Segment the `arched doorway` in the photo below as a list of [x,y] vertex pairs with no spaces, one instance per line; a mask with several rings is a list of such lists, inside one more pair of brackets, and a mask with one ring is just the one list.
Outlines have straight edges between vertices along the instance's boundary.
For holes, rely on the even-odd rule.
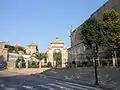
[[54,62],[53,60],[54,66],[54,67],[58,68],[62,67],[62,54],[60,49],[55,49],[53,53],[53,58]]

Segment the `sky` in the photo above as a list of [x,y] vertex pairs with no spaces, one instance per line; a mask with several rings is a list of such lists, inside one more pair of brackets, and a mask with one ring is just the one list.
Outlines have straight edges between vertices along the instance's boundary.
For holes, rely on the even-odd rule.
[[0,41],[3,41],[8,42],[13,45],[15,44],[19,44],[26,47],[29,44],[33,43],[37,43],[39,47],[39,51],[43,52],[46,51],[49,44],[51,40],[55,40],[56,36],[60,36],[58,37],[62,40],[64,40],[65,44],[69,49],[70,45],[70,25],[73,25],[74,28],[78,26],[84,22],[87,18],[89,18],[92,13],[107,1],[108,0],[0,0]]

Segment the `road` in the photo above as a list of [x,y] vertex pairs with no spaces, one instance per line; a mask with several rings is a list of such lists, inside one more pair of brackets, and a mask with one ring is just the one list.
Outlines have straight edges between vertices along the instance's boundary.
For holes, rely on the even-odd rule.
[[62,81],[57,81],[59,80],[45,78],[41,77],[42,78],[38,77],[29,75],[20,75],[16,74],[16,75],[12,73],[6,72],[1,72],[0,70],[0,90],[101,90],[103,89],[94,88],[96,87],[91,87],[87,86],[74,83]]

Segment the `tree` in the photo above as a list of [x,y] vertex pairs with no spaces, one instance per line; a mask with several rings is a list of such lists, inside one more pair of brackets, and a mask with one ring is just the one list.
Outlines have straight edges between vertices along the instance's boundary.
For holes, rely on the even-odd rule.
[[99,46],[105,46],[106,44],[105,32],[104,31],[103,26],[100,20],[98,20],[94,18],[93,19],[91,18],[87,20],[81,25],[81,27],[80,28],[82,36],[83,43],[89,48],[91,48],[92,44],[95,43]]
[[50,61],[47,63],[47,67],[52,67],[52,65]]
[[118,13],[114,10],[108,10],[104,12],[103,15],[103,20],[102,20],[105,33],[105,34],[107,41],[107,45],[110,46],[111,44],[112,48],[112,54],[113,62],[113,66],[116,66],[117,63],[116,52],[114,49],[115,48],[119,48],[120,46],[120,14]]
[[60,66],[61,64],[61,52],[54,52],[53,55],[53,57],[56,62],[56,66]]
[[[103,15],[101,20],[97,20],[93,18],[93,19],[91,18],[87,20],[82,24],[80,28],[81,30],[83,42],[86,46],[91,47],[92,43],[96,43],[98,46],[107,47],[105,46],[109,47],[111,45],[112,45],[114,56],[112,57],[115,57],[116,56],[114,52],[114,48],[116,47],[117,49],[120,45],[120,14],[118,13],[114,10],[108,10],[104,12],[103,11]],[[113,61],[115,61],[114,59]]]
[[26,53],[25,48],[21,46],[14,46],[15,50],[15,52],[19,53],[17,52],[19,51],[24,51],[22,52]]
[[36,52],[38,53],[34,53],[32,56],[39,60],[39,68],[41,68],[41,59],[42,61],[45,57],[45,54],[44,53],[40,53]]
[[48,53],[43,53],[44,63],[47,63],[47,56],[48,58],[47,54]]
[[58,52],[54,52],[53,55],[54,59],[57,60],[61,60],[61,52],[56,53]]
[[15,49],[15,47],[7,44],[6,43],[5,48],[8,48],[8,52],[13,52]]
[[[88,48],[92,49],[93,54],[94,58],[98,58],[100,57],[98,55],[98,53],[99,47],[103,47],[106,46],[106,42],[105,33],[103,27],[103,25],[101,21],[102,20],[98,20],[94,18],[91,18],[87,20],[82,24],[80,29],[81,29],[82,38],[84,45]],[[99,59],[98,60],[98,63],[100,67],[100,63]],[[94,50],[93,47],[93,42],[95,45]]]
[[103,18],[102,23],[103,21],[103,26],[105,33],[105,34],[107,41],[107,45],[109,46],[111,44],[115,46],[115,47],[119,47],[120,45],[120,14],[118,13],[114,10],[108,10],[103,13]]
[[22,52],[26,53],[25,48],[21,46],[14,46],[6,44],[5,47],[6,48],[8,48],[8,51],[11,52],[16,51],[14,52],[18,53],[18,51],[24,51]]

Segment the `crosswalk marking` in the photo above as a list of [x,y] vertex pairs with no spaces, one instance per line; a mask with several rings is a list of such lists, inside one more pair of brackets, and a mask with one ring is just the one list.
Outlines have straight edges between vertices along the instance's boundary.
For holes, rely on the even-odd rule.
[[82,90],[90,90],[82,87],[80,87],[71,85],[63,83],[57,82],[59,85],[67,86],[70,87]]
[[49,83],[45,85],[39,84],[41,85],[36,85],[38,86],[45,89],[52,90],[56,90],[56,88],[59,88],[63,90],[76,90],[74,89],[81,90],[102,90],[100,88],[92,87],[78,84],[69,82],[57,82],[55,83]]
[[90,86],[87,86],[74,83],[68,82],[61,82],[63,81],[59,82],[61,81],[57,81],[54,83],[47,83],[43,85],[44,84],[37,84],[29,83],[29,86],[27,82],[26,86],[25,84],[23,85],[19,85],[15,86],[17,85],[12,85],[15,87],[16,86],[16,89],[12,87],[13,86],[9,87],[5,87],[7,86],[3,84],[0,85],[0,88],[5,88],[2,90],[16,90],[18,87],[17,86],[27,89],[32,90],[38,90],[38,88],[44,88],[46,90],[60,90],[58,89],[63,90],[102,90],[102,89]]
[[82,85],[74,83],[66,82],[64,82],[68,84],[77,86],[90,89],[95,90],[101,90],[101,89],[93,87]]
[[55,90],[55,89],[49,86],[41,85],[36,85],[42,87],[43,88],[51,90]]
[[51,83],[47,84],[51,86],[57,87],[63,90],[75,90],[70,88],[69,88],[59,85]]
[[6,90],[17,90],[14,88],[3,88]]
[[4,84],[0,84],[0,87],[4,87]]
[[33,89],[33,87],[31,86],[25,85],[21,86],[27,89]]

